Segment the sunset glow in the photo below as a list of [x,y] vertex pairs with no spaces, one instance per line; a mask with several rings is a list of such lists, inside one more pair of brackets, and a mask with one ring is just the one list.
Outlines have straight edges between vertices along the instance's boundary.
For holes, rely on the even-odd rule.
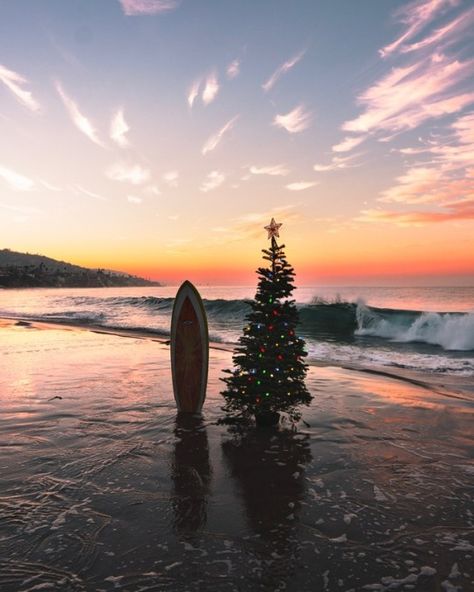
[[42,254],[81,265],[119,270],[171,283],[187,279],[199,283],[254,283],[262,249],[268,245],[265,228],[273,217],[281,226],[280,234],[299,284],[372,285],[474,285],[474,8],[469,0],[417,0],[409,2],[318,2],[234,2],[175,0],[42,0],[8,0],[2,3],[0,28],[0,248]]

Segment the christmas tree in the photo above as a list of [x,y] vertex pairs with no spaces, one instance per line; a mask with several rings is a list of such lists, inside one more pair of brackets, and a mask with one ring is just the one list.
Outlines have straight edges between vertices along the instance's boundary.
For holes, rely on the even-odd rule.
[[251,311],[246,317],[247,324],[233,356],[234,370],[224,370],[230,375],[222,379],[227,385],[226,390],[222,393],[226,401],[224,409],[227,413],[239,413],[245,417],[252,415],[258,416],[287,412],[292,420],[298,420],[301,415],[297,408],[300,404],[309,404],[312,398],[306,388],[304,381],[308,366],[302,361],[306,354],[304,340],[296,336],[296,329],[299,319],[295,301],[288,299],[294,290],[293,279],[295,274],[293,268],[288,264],[284,251],[285,245],[278,246],[275,237],[279,237],[279,224],[272,218],[270,225],[265,227],[271,240],[271,247],[262,251],[269,266],[258,268],[259,281],[254,301],[250,303]]

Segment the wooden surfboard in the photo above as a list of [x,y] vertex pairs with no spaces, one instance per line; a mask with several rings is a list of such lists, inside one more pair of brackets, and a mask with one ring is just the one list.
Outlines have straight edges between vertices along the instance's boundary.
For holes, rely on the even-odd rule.
[[171,324],[171,363],[174,394],[178,410],[182,412],[199,413],[202,408],[206,394],[208,373],[209,347],[208,329],[206,313],[199,293],[190,281],[185,281],[180,287],[176,295],[173,308]]

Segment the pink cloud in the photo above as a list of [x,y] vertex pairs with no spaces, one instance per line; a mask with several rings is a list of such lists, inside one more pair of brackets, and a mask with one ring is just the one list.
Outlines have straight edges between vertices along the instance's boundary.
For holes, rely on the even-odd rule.
[[29,82],[24,77],[0,64],[0,80],[13,94],[17,100],[30,110],[36,112],[40,110],[40,105],[34,98],[31,92],[24,89],[23,86]]
[[449,208],[444,211],[432,212],[434,211],[416,211],[407,213],[391,211],[373,210],[364,210],[356,220],[362,222],[367,222],[372,223],[383,222],[394,223],[400,226],[420,226],[432,223],[438,223],[451,221],[474,220],[474,198],[468,202],[460,203]]
[[458,3],[454,0],[417,0],[404,6],[398,10],[394,17],[406,26],[406,29],[395,41],[381,49],[379,52],[382,57],[386,57],[398,50],[403,43],[411,39],[419,33],[436,17],[445,9]]
[[303,131],[310,126],[312,116],[310,112],[305,110],[301,104],[288,113],[280,115],[276,115],[273,122],[273,125],[280,127],[291,133],[298,133]]
[[[415,163],[409,166],[406,171],[395,179],[395,183],[381,194],[378,201],[386,203],[396,203],[400,207],[410,208],[410,211],[376,210],[364,210],[359,220],[370,222],[392,222],[401,225],[423,224],[453,220],[474,219],[474,112],[459,117],[448,129],[445,134],[427,144],[423,150],[425,154],[425,162],[421,164]],[[426,209],[412,211],[411,207],[421,205]]]
[[445,47],[456,40],[456,35],[462,32],[463,30],[472,26],[474,14],[474,9],[472,9],[467,11],[444,26],[437,29],[432,33],[419,41],[408,45],[403,45],[399,48],[401,53],[408,53],[424,49],[434,44],[442,41]]
[[302,59],[306,52],[304,50],[297,54],[297,55],[281,64],[266,81],[261,85],[265,92],[267,92],[272,89],[280,77],[291,69]]
[[160,14],[172,11],[178,7],[180,3],[178,0],[119,0],[125,15],[130,16],[139,16]]
[[440,61],[422,60],[409,66],[396,68],[364,92],[358,99],[365,108],[364,112],[356,118],[343,124],[342,129],[349,132],[364,133],[379,131],[396,132],[412,129],[427,120],[456,112],[474,101],[474,93],[459,94],[456,88],[458,84],[471,77],[474,60],[462,62],[444,58]]
[[95,128],[90,120],[80,111],[79,107],[75,101],[65,93],[60,83],[56,81],[56,89],[72,121],[79,131],[80,131],[98,146],[104,147],[103,143],[98,136]]
[[207,77],[204,88],[202,94],[202,100],[205,105],[207,105],[214,101],[218,93],[220,87],[219,86],[217,75],[214,71]]
[[351,150],[357,146],[365,140],[365,136],[356,136],[352,137],[347,137],[337,144],[332,147],[333,152],[346,152]]
[[231,119],[216,133],[210,136],[207,140],[203,146],[201,151],[202,155],[206,155],[209,152],[214,150],[221,141],[224,135],[228,133],[234,126],[239,116],[238,114]]

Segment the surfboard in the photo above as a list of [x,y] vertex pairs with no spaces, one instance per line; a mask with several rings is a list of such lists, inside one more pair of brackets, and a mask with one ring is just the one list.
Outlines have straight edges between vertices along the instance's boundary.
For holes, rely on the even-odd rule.
[[208,375],[209,345],[207,318],[200,294],[190,281],[185,281],[180,287],[176,295],[173,308],[171,324],[171,364],[174,395],[177,406],[179,412],[200,413],[205,399]]

